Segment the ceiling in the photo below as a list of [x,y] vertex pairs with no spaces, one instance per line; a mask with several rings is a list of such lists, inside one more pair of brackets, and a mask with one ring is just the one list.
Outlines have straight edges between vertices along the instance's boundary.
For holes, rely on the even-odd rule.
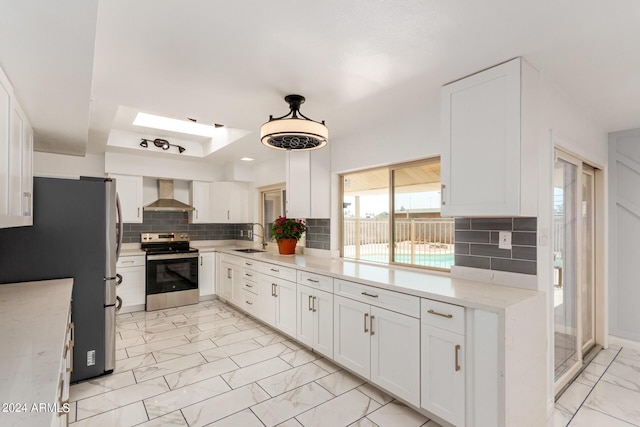
[[[640,55],[636,44],[640,38],[640,2],[633,0],[537,0],[476,0],[456,1],[408,0],[400,2],[377,0],[295,0],[221,2],[208,0],[90,0],[60,3],[43,1],[35,2],[4,1],[0,5],[0,65],[5,69],[34,128],[37,150],[80,155],[104,152],[111,131],[118,128],[117,111],[122,107],[210,124],[217,123],[250,133],[201,160],[222,164],[246,155],[261,160],[282,154],[259,144],[259,127],[271,115],[283,115],[289,110],[282,97],[293,92],[307,97],[301,113],[316,120],[325,120],[334,141],[355,131],[353,126],[380,118],[389,120],[438,102],[440,85],[517,56],[523,56],[607,132],[640,127]],[[147,134],[143,137],[163,137],[163,133]]]

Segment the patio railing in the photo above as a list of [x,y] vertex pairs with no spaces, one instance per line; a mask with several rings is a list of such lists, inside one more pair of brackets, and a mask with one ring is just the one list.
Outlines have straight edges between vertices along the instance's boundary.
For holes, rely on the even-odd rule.
[[[440,268],[449,268],[453,263],[454,223],[452,219],[432,218],[422,218],[418,219],[396,219],[393,240],[393,262]],[[343,254],[345,258],[350,258],[381,262],[389,262],[391,249],[389,243],[389,221],[372,219],[344,219],[344,231]]]

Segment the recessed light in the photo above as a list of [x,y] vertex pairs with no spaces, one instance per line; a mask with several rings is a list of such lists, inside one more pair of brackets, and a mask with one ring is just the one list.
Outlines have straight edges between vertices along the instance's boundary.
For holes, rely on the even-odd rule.
[[254,161],[256,159],[248,157],[244,157],[239,160],[250,162],[250,161]]
[[157,129],[176,132],[193,135],[211,137],[216,134],[216,127],[214,126],[197,123],[193,121],[186,121],[150,114],[139,112],[133,122],[134,125],[142,126]]

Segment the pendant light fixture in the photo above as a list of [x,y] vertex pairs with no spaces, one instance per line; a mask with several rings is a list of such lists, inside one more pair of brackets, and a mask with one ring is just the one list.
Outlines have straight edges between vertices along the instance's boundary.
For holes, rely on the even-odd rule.
[[315,121],[305,116],[299,111],[300,105],[305,102],[305,98],[300,95],[287,95],[284,99],[289,105],[290,109],[289,113],[281,117],[275,118],[271,115],[268,122],[264,123],[261,127],[261,141],[265,146],[282,150],[310,150],[320,148],[326,145],[328,140],[328,131],[324,121],[320,122]]

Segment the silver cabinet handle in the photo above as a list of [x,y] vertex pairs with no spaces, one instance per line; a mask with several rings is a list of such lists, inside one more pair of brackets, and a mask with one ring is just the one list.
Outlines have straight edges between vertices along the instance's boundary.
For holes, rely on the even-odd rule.
[[200,266],[203,266],[203,257],[201,254],[200,259]]
[[307,280],[310,282],[315,283],[319,283],[319,280],[308,278]]
[[367,323],[368,313],[364,313],[364,333],[370,332],[369,331],[367,328]]
[[279,272],[279,269],[275,269],[271,268],[270,271],[278,273],[276,272]]
[[245,273],[245,276],[250,277],[252,277],[252,274],[248,273]]
[[312,297],[313,299],[312,295],[309,295],[308,300],[308,311],[313,311],[312,304]]
[[252,266],[252,263],[246,262],[245,261],[245,265],[248,266]]
[[233,278],[231,276],[231,268],[227,268],[227,278],[229,279]]
[[196,208],[195,213],[195,218],[198,219],[198,211]]
[[441,184],[441,205],[445,205],[446,204],[445,197],[445,190],[446,186],[445,184]]
[[137,218],[141,217],[140,216],[140,209],[138,206],[137,211]]
[[431,314],[447,318],[449,318],[449,319],[453,317],[453,315],[449,314],[445,314],[437,312],[431,309],[427,311],[430,315]]
[[274,283],[272,283],[273,291],[273,295],[274,297],[278,297],[277,292],[277,287],[278,285]]
[[370,294],[366,292],[361,292],[361,294],[369,297],[377,298],[380,296],[378,295]]
[[253,303],[249,301],[244,301],[249,305],[253,305]]
[[23,211],[23,215],[26,216],[31,216],[31,200],[32,194],[29,192],[24,192],[23,195],[28,201],[27,200],[26,207],[27,209]]
[[248,283],[245,283],[245,286],[249,288],[251,288],[254,286]]
[[229,221],[230,217],[230,212],[228,209],[227,214],[227,218]]
[[370,318],[370,335],[373,336],[374,334],[373,325],[373,321],[375,317],[376,316],[371,315]]
[[117,303],[115,307],[115,311],[118,313],[122,306],[122,299],[118,296],[116,296],[116,301]]
[[455,348],[455,371],[460,371],[461,369],[459,362],[459,355],[461,348],[461,346],[460,345],[456,345]]
[[116,276],[116,286],[117,286],[121,285],[123,281],[123,276],[122,278],[121,274],[117,273]]
[[315,308],[315,304],[317,297],[313,296],[313,305],[312,303],[313,308],[313,312],[315,312],[318,310]]

